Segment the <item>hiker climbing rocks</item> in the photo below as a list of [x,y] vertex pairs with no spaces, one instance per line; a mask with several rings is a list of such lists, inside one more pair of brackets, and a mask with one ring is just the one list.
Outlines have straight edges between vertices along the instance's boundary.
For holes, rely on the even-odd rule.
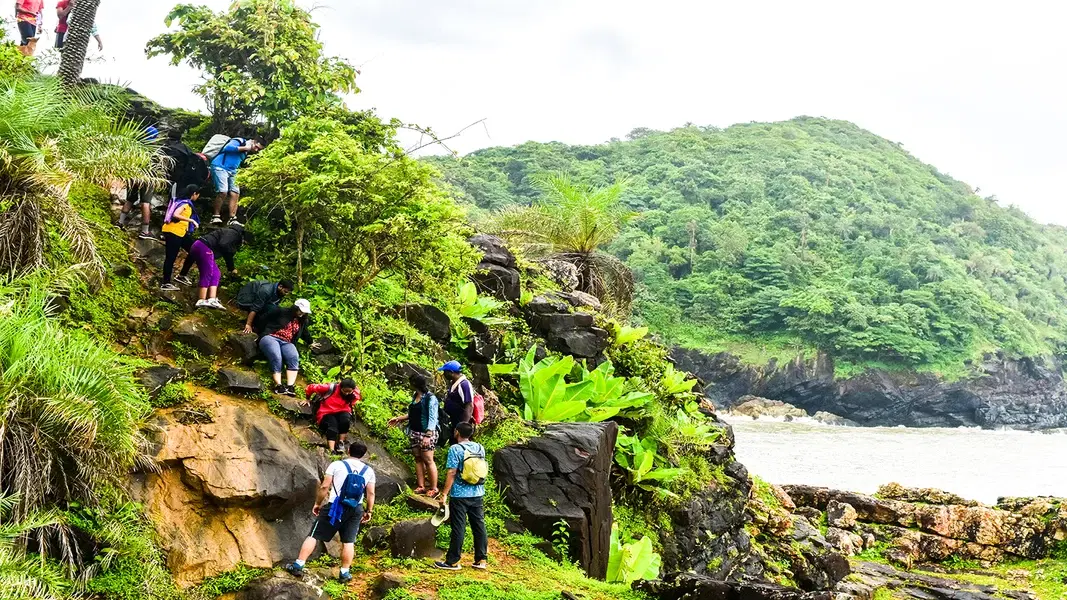
[[161,291],[176,291],[180,289],[171,282],[174,264],[180,250],[184,249],[188,252],[192,245],[192,232],[200,225],[193,205],[199,197],[199,187],[195,185],[189,185],[179,195],[179,199],[173,200],[169,203],[162,228],[165,245],[165,256]]
[[[127,196],[119,217],[119,228],[125,228],[134,204],[140,204],[142,220],[139,236],[142,239],[155,239],[149,232],[151,216],[151,204],[153,197],[153,185],[148,182],[130,182],[127,186]],[[159,131],[155,126],[148,126],[145,130],[145,136],[147,141],[153,142],[158,139]]]
[[[319,542],[328,543],[339,533],[342,545],[339,581],[347,584],[351,579],[350,568],[354,558],[354,543],[361,525],[371,520],[375,499],[375,471],[362,460],[368,449],[363,442],[356,440],[349,447],[349,457],[330,464],[318,489],[312,513],[317,518],[308,536],[302,544],[297,560],[286,566],[286,571],[299,578],[303,576],[304,565],[316,548]],[[365,500],[366,508],[362,506]]]
[[[244,228],[239,224],[234,224],[227,227],[218,229],[210,232],[201,237],[197,242],[206,246],[214,255],[213,260],[220,257],[225,261],[228,271],[235,276],[237,272],[234,263],[234,258],[238,250],[242,247],[244,240]],[[180,273],[174,280],[183,285],[190,285],[191,281],[186,276],[194,263],[187,260]],[[204,272],[202,268],[200,272],[202,277]],[[220,273],[218,279],[222,279]],[[216,308],[222,308],[221,304]],[[217,265],[214,270],[218,271]],[[214,284],[218,286],[218,281]]]
[[44,6],[43,0],[16,0],[16,19],[20,37],[19,51],[26,56],[33,56],[38,39],[38,27],[40,16]]
[[350,429],[352,412],[355,404],[361,400],[361,393],[352,379],[346,378],[339,383],[325,384],[312,384],[305,387],[305,393],[312,405],[316,422],[327,441],[329,453],[342,452]]
[[259,152],[264,146],[257,140],[249,140],[216,135],[211,138],[203,152],[211,161],[211,170],[217,194],[215,200],[211,224],[222,224],[221,211],[223,203],[228,200],[229,224],[237,223],[237,209],[240,196],[240,190],[236,183],[236,173],[248,154]]
[[199,298],[196,304],[197,308],[205,307],[216,309],[226,309],[217,298],[217,291],[221,278],[221,274],[216,264],[214,254],[209,246],[201,240],[195,240],[191,245],[188,251],[188,256],[183,267],[184,273],[191,264],[196,264],[199,272]]
[[254,281],[244,285],[239,291],[235,300],[238,307],[248,312],[243,331],[245,333],[250,333],[258,329],[261,324],[261,320],[266,311],[272,307],[277,307],[281,300],[295,289],[293,283],[286,278],[278,282],[264,281]]
[[[56,7],[57,11],[58,22],[56,30],[56,39],[55,48],[62,49],[65,44],[67,34],[69,30],[69,16],[76,3],[76,0],[59,0]],[[94,22],[90,34],[97,41],[98,51],[103,52],[104,45],[97,26]]]
[[161,149],[162,153],[170,159],[168,165],[167,179],[170,184],[169,198],[174,199],[179,191],[192,184],[202,187],[206,186],[210,176],[207,164],[203,157],[195,153],[185,144],[181,141],[182,135],[178,129],[171,129],[167,135],[167,140]]
[[439,437],[438,424],[439,401],[430,390],[427,378],[419,374],[412,374],[409,379],[412,395],[406,415],[395,417],[387,423],[391,426],[398,426],[402,423],[407,423],[407,433],[415,462],[417,482],[416,494],[426,493],[431,499],[438,495],[438,473],[433,454]]
[[445,560],[434,562],[435,567],[447,570],[459,570],[467,523],[469,517],[474,544],[474,560],[472,568],[487,570],[487,534],[484,517],[485,479],[488,473],[488,466],[484,447],[471,440],[475,429],[471,423],[461,423],[454,429],[456,443],[449,449],[446,466],[448,470],[441,503],[448,506],[451,531],[449,548]]
[[[458,361],[448,361],[437,370],[443,372],[449,386],[444,405],[444,410],[449,419],[447,431],[454,431],[459,424],[466,423],[473,423],[474,398],[475,394],[471,383],[462,373],[461,366]],[[454,436],[451,441],[455,443]]]
[[[310,304],[307,299],[298,299],[292,307],[273,307],[263,316],[261,329],[257,332],[260,336],[258,346],[270,365],[275,386],[274,393],[291,396],[295,396],[295,384],[299,368],[299,354],[295,344],[299,340],[303,338],[308,345],[312,342],[308,327]],[[285,366],[286,384],[282,384],[281,373]]]

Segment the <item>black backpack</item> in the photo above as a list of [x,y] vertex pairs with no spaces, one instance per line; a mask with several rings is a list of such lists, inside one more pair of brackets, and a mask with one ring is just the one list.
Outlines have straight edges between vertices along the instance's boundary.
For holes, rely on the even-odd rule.
[[308,398],[312,411],[312,415],[313,417],[317,415],[322,402],[327,398],[333,394],[339,384],[331,383],[325,395],[317,393],[313,394]]
[[446,448],[449,444],[452,430],[450,418],[443,408],[443,402],[438,402],[438,416],[436,432],[437,434],[437,448]]

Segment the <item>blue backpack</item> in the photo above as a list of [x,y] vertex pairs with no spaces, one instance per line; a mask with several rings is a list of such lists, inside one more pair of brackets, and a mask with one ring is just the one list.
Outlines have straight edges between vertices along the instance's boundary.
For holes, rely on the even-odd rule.
[[366,463],[358,474],[354,472],[348,462],[345,459],[342,463],[348,472],[344,480],[337,496],[331,506],[329,514],[331,524],[335,525],[341,520],[345,507],[357,509],[362,503],[367,484],[364,476],[369,467]]

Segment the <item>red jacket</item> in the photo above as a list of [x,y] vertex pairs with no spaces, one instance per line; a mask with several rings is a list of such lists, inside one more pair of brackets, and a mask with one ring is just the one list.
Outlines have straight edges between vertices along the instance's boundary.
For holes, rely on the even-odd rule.
[[[316,423],[320,422],[325,415],[329,414],[345,412],[351,412],[352,406],[356,403],[361,401],[361,392],[357,387],[354,392],[354,398],[351,404],[342,397],[340,392],[341,388],[340,384],[312,384],[305,387],[305,395],[310,399],[311,395],[315,394],[319,394],[324,397],[316,415]],[[330,386],[334,386],[334,390],[332,394],[330,392]]]

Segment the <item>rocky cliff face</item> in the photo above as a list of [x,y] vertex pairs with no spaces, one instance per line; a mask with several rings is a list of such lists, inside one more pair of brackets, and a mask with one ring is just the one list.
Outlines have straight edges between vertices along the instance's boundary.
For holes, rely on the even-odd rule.
[[948,384],[930,373],[871,371],[849,379],[835,380],[833,360],[822,352],[811,360],[797,359],[783,363],[772,361],[761,367],[745,365],[735,356],[725,353],[707,355],[695,350],[675,348],[671,353],[679,368],[692,372],[704,382],[704,391],[719,407],[732,407],[741,396],[750,395],[783,401],[806,410],[810,415],[823,410],[869,426],[955,427],[976,426],[988,428],[1046,429],[1067,427],[1067,387],[1059,362],[989,356],[978,368],[974,376]]

